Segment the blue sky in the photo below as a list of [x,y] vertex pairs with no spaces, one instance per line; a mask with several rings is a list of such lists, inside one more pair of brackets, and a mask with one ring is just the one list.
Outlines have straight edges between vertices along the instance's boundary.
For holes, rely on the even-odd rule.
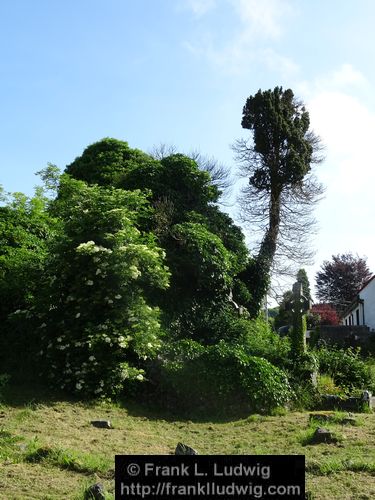
[[1,114],[0,182],[7,191],[20,191],[30,194],[38,180],[33,174],[51,162],[63,168],[82,152],[87,145],[107,136],[128,141],[130,145],[147,151],[159,143],[173,144],[180,150],[186,152],[196,149],[225,163],[235,172],[235,164],[230,146],[236,138],[248,136],[240,127],[242,108],[247,97],[261,88],[290,87],[306,104],[315,131],[326,146],[326,161],[317,168],[317,175],[327,188],[326,196],[316,213],[320,229],[312,244],[318,249],[314,266],[307,268],[311,282],[322,261],[334,254],[350,251],[367,256],[370,269],[375,272],[374,202],[375,176],[373,145],[375,138],[375,41],[374,36],[375,2],[368,0],[261,0],[64,0],[1,0],[0,5],[0,92]]

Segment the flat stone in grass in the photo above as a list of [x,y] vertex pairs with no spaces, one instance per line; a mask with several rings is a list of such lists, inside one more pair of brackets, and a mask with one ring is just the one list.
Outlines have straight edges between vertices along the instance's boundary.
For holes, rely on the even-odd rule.
[[319,427],[318,427],[313,435],[311,439],[310,444],[332,443],[337,443],[337,438],[327,429]]
[[175,455],[198,455],[198,452],[192,448],[180,442],[179,442],[176,447],[175,451]]
[[110,421],[106,420],[92,420],[91,423],[93,426],[99,428],[112,429],[112,426]]
[[314,414],[316,413],[310,413],[309,418],[310,421],[314,421],[322,423],[335,421],[334,420],[335,417],[334,414],[324,413],[320,413]]
[[356,420],[353,414],[349,413],[345,416],[340,417],[332,413],[310,413],[309,418],[310,422],[313,421],[321,423],[335,423],[341,425],[356,425]]

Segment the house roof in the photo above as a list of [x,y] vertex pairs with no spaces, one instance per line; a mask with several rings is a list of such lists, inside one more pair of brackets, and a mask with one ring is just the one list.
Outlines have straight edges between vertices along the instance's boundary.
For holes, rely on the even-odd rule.
[[373,275],[362,287],[359,291],[358,293],[361,293],[359,292],[363,291],[363,289],[367,287],[370,282],[374,279],[375,279],[375,275]]
[[368,286],[371,281],[375,279],[375,275],[373,275],[362,287],[358,292],[355,299],[353,301],[347,308],[344,312],[342,317],[344,318],[345,317],[349,314],[356,308],[359,303],[363,303],[363,301],[359,296],[360,292],[361,292]]

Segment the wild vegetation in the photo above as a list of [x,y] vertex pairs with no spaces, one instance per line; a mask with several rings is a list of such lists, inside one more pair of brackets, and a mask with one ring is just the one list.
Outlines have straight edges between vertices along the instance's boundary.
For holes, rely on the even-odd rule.
[[[73,483],[66,490],[77,495],[84,482],[77,479],[77,474],[97,474],[106,481],[111,479],[110,460],[114,453],[170,452],[171,443],[182,433],[174,427],[189,430],[185,420],[197,420],[196,433],[202,433],[201,449],[207,453],[296,452],[309,440],[299,436],[293,444],[281,441],[266,447],[262,440],[255,446],[234,437],[239,427],[254,431],[260,422],[271,422],[271,429],[282,432],[281,420],[268,420],[263,415],[245,420],[251,414],[271,415],[289,410],[317,409],[328,389],[344,397],[375,388],[373,368],[356,352],[319,346],[308,348],[305,343],[306,326],[322,320],[298,306],[293,292],[286,292],[274,326],[294,325],[289,334],[282,338],[263,316],[262,305],[278,255],[288,237],[300,235],[302,216],[305,230],[312,223],[311,210],[323,190],[312,176],[311,166],[318,158],[319,142],[309,129],[309,114],[290,91],[277,88],[247,99],[242,125],[254,133],[253,141],[236,145],[249,180],[245,213],[265,214],[261,222],[264,233],[258,250],[249,251],[242,231],[220,207],[222,176],[216,167],[178,153],[151,155],[129,147],[128,143],[108,137],[87,147],[61,174],[53,164],[40,172],[43,184],[31,199],[19,193],[2,195],[0,211],[0,388],[4,394],[0,438],[0,459],[12,468],[0,480],[8,489],[16,463],[26,476],[32,463],[37,476],[47,468]],[[109,413],[118,430],[129,425],[134,435],[124,449],[98,440],[88,426],[88,415],[101,411]],[[140,422],[125,415],[128,410],[148,406],[176,420],[171,424],[147,419],[148,427],[172,433],[166,446],[159,438],[149,445],[144,437],[136,444]],[[27,382],[49,386],[49,397],[19,408],[8,392]],[[71,421],[74,405],[90,438],[86,444],[77,441],[78,430],[67,437],[60,432]],[[296,276],[307,304],[312,297],[306,273],[302,268]],[[308,466],[312,475],[325,475],[325,462]],[[61,425],[56,434],[42,431],[55,417]],[[212,430],[202,421],[213,421],[215,444],[204,442]],[[286,427],[304,419],[293,414],[286,417]],[[352,470],[339,458],[337,471]],[[363,465],[362,474],[373,474],[374,466]],[[18,496],[30,483],[21,480]],[[221,429],[228,436],[228,442],[218,439]],[[55,498],[41,487],[45,498]],[[62,402],[74,396],[76,404]],[[298,241],[308,238],[306,230]],[[264,439],[273,433],[265,431]]]

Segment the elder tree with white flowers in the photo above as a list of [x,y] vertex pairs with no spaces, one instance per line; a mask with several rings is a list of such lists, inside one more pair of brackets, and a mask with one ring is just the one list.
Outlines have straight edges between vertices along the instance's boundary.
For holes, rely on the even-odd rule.
[[63,226],[60,237],[53,243],[46,278],[46,282],[40,303],[38,317],[41,342],[40,363],[43,372],[53,385],[86,396],[113,396],[121,391],[126,380],[143,379],[142,361],[155,354],[160,344],[159,310],[150,303],[155,289],[165,289],[168,285],[169,273],[164,263],[164,252],[156,244],[151,233],[143,234],[137,227],[140,218],[150,215],[151,209],[146,196],[139,191],[130,191],[92,186],[63,175],[53,210],[59,213]]

